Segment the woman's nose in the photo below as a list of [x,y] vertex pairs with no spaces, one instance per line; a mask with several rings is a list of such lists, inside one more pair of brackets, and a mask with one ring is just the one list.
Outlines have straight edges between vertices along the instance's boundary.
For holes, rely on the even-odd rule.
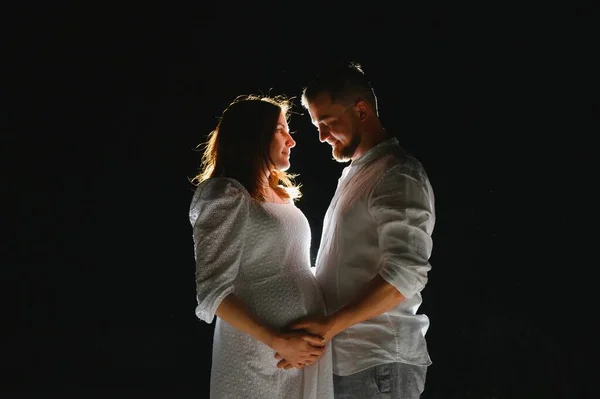
[[296,143],[294,139],[293,139],[291,135],[290,135],[286,143],[286,145],[290,148],[291,148],[295,147]]

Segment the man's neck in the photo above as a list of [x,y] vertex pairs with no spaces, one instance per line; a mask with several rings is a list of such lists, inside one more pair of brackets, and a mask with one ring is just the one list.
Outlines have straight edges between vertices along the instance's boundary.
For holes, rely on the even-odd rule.
[[380,143],[392,137],[387,133],[383,127],[379,126],[378,130],[366,134],[362,136],[361,144],[351,159],[353,161],[361,157],[365,153]]

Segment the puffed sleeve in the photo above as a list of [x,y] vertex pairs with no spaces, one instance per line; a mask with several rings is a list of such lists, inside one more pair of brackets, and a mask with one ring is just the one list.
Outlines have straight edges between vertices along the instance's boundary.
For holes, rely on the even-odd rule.
[[193,230],[197,303],[195,313],[198,318],[208,323],[213,321],[217,308],[223,299],[233,291],[233,282],[238,273],[244,245],[244,230],[248,219],[250,198],[249,194],[241,184],[235,180],[227,178],[211,178],[197,187],[190,206],[189,217]]
[[380,274],[383,279],[397,288],[404,297],[409,298],[422,290],[427,282],[427,275],[431,267],[429,261],[432,251],[432,233],[435,221],[435,216],[433,192],[427,179],[417,173],[407,172],[403,167],[395,167],[390,170],[380,179],[370,197],[369,208],[371,214],[378,226],[379,246],[382,254],[380,262]]

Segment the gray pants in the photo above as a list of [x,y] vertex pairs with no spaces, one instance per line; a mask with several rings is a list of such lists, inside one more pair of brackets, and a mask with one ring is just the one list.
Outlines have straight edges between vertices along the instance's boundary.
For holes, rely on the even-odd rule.
[[427,366],[418,366],[399,363],[389,363],[387,364],[379,365],[351,375],[343,376],[334,375],[334,391],[335,399],[369,399],[371,398],[418,399],[424,390],[427,368]]

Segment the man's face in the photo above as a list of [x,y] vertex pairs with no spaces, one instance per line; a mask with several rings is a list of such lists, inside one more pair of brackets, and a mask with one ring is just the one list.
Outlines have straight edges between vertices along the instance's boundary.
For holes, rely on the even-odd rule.
[[308,109],[312,122],[317,128],[319,132],[319,138],[321,142],[326,142],[332,146],[332,154],[335,160],[339,162],[346,162],[352,159],[356,152],[361,142],[361,137],[359,131],[359,124],[360,120],[357,115],[354,105],[347,106],[332,103],[328,93],[320,93],[309,105]]

